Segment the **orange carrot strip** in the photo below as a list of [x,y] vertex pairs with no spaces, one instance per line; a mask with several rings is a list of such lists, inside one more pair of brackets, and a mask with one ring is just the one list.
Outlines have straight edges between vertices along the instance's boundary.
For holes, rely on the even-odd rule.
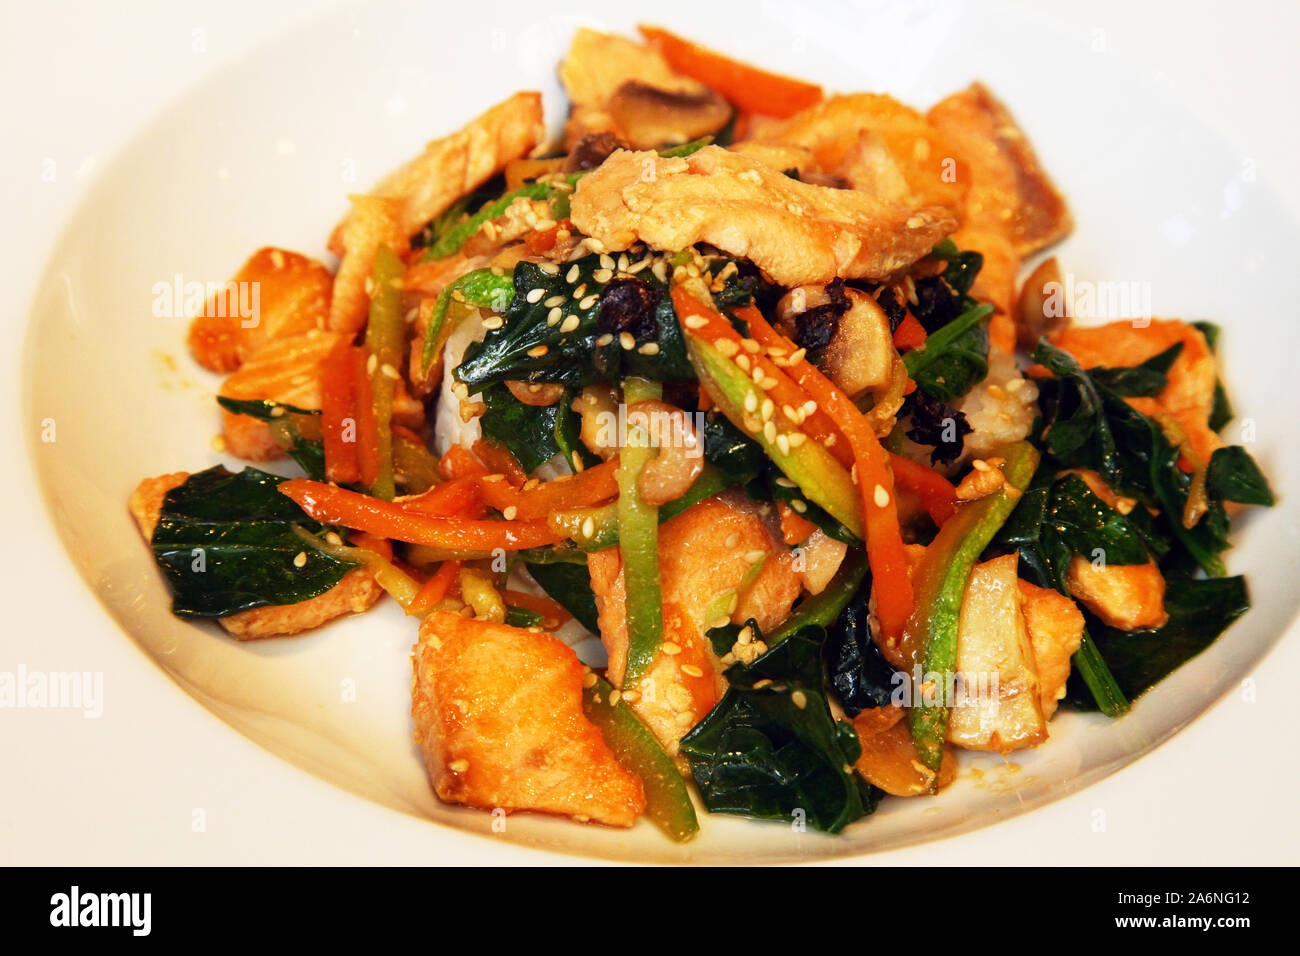
[[818,529],[817,525],[800,515],[784,501],[778,501],[777,506],[784,543],[790,546],[796,545],[804,541]]
[[451,549],[488,550],[499,548],[509,551],[554,544],[562,537],[550,529],[545,521],[490,521],[457,517],[437,517],[414,512],[393,503],[331,485],[302,479],[291,479],[278,487],[315,520],[325,524],[337,525],[404,542]]
[[543,616],[545,626],[557,627],[573,617],[562,605],[550,598],[510,589],[505,589],[503,595],[506,604],[532,611]]
[[912,314],[908,313],[895,331],[893,337],[893,344],[897,350],[915,349],[923,345],[927,337],[926,330]]
[[438,469],[448,480],[468,476],[483,476],[490,473],[487,467],[462,446],[454,444],[439,461]]
[[370,353],[366,348],[354,348],[352,352],[352,369],[353,373],[356,452],[360,482],[369,487],[378,476],[380,465],[380,454],[378,442],[378,427],[375,413],[371,378],[368,368]]
[[432,516],[449,517],[467,517],[482,518],[485,513],[485,502],[480,489],[481,476],[466,475],[437,486],[417,496],[404,499],[398,502],[404,509]]
[[349,536],[348,545],[364,548],[377,554],[386,560],[391,561],[393,557],[393,551],[391,543],[387,538],[379,537],[362,532],[355,532]]
[[473,452],[491,473],[503,473],[512,485],[522,485],[527,479],[527,475],[513,455],[505,446],[489,439],[481,438],[473,444]]
[[500,511],[513,507],[512,519],[525,520],[544,518],[554,512],[595,506],[618,496],[616,476],[618,465],[616,458],[572,475],[537,484],[530,488],[515,488],[506,481],[489,477],[481,481],[481,492],[487,504]]
[[902,456],[890,453],[889,457],[892,470],[898,488],[916,494],[932,519],[940,525],[955,513],[957,499],[955,487],[945,478],[933,469]]
[[701,385],[698,390],[698,409],[702,412],[708,412],[713,406],[713,401],[711,396],[705,388]]
[[423,585],[411,605],[407,610],[408,614],[419,615],[426,614],[447,595],[453,583],[457,581],[462,562],[457,560],[450,560],[442,563],[437,571]]
[[657,47],[674,70],[698,80],[713,89],[742,110],[783,119],[819,102],[823,95],[821,86],[769,72],[733,59],[653,26],[639,25],[638,29],[647,40]]
[[[354,382],[350,344],[342,339],[323,362],[321,381],[322,397],[321,429],[324,448],[326,478],[341,483],[357,483],[360,478],[355,437]],[[347,419],[353,423],[349,429]]]
[[[855,475],[863,500],[868,560],[872,571],[878,618],[885,638],[892,641],[899,638],[914,606],[910,564],[902,540],[895,498],[894,481],[888,458],[867,421],[848,397],[809,362],[801,360],[790,367],[791,374],[833,420],[852,448],[855,462]],[[756,310],[747,317],[751,335],[763,345],[782,345],[793,350],[793,344],[779,335]]]

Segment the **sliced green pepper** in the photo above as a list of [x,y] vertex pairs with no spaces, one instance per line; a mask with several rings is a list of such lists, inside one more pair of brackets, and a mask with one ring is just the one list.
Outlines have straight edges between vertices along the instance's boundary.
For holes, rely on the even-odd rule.
[[614,687],[598,676],[594,684],[583,691],[583,706],[586,716],[601,732],[607,744],[624,767],[642,779],[647,801],[645,816],[674,841],[685,842],[693,838],[700,828],[688,788],[676,766],[652,733],[629,706],[621,700],[611,704]]
[[[947,675],[955,669],[961,605],[969,576],[977,560],[1017,504],[1020,495],[1004,488],[961,507],[945,522],[914,573],[915,607],[903,637],[906,644],[920,643],[919,661],[923,675]],[[913,688],[913,703],[908,712],[909,728],[923,764],[937,772],[942,760],[949,713],[944,699],[927,705],[921,688]],[[1005,459],[1002,471],[1005,480],[1021,492],[1027,487],[1038,464],[1039,452],[1028,442],[1016,442],[992,453]]]
[[[658,508],[645,502],[639,494],[638,481],[644,465],[655,457],[656,451],[644,429],[629,426],[627,439],[620,452],[617,479],[619,490],[617,505],[619,539],[625,584],[628,645],[624,687],[630,687],[646,672],[658,651],[663,637],[663,614],[659,572],[658,537]],[[629,407],[641,401],[658,400],[662,397],[662,384],[638,378],[629,378],[623,382],[624,401]]]
[[696,335],[688,335],[688,354],[700,381],[723,414],[762,446],[764,451],[786,476],[797,484],[807,498],[821,507],[861,540],[864,533],[861,497],[849,473],[818,441],[805,440],[796,447],[782,445],[770,439],[764,428],[752,430],[744,425],[747,418],[752,421],[756,416],[745,411],[746,399],[755,407],[760,407],[767,398],[766,392],[714,346]]
[[403,262],[386,244],[376,251],[372,272],[372,290],[365,340],[366,345],[375,360],[371,378],[379,456],[379,471],[370,491],[376,497],[391,501],[395,493],[391,420],[396,381],[389,373],[400,365],[405,333],[405,325],[401,307],[401,283],[405,270]]
[[815,625],[828,628],[837,619],[861,586],[869,567],[865,551],[853,548],[847,554],[840,568],[824,590],[818,594],[810,596],[800,603],[781,625],[764,639],[770,648],[805,627]]

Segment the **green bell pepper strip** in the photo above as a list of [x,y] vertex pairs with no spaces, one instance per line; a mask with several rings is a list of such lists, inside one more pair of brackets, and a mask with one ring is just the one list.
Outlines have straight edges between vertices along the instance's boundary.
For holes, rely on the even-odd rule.
[[[922,641],[919,661],[923,675],[940,675],[940,687],[946,686],[946,676],[955,670],[961,605],[969,576],[977,560],[1014,509],[1020,496],[1003,489],[960,507],[954,516],[944,523],[914,574],[916,606],[905,630],[904,642]],[[947,702],[942,700],[927,704],[920,687],[914,687],[912,705],[908,711],[909,728],[922,763],[937,773],[941,764],[949,714]],[[1039,460],[1039,452],[1030,443],[1021,441],[992,452],[1006,461],[1002,469],[1005,480],[1021,492],[1028,487]]]
[[[617,505],[619,539],[625,584],[628,646],[623,686],[630,687],[646,672],[656,656],[663,639],[663,613],[659,571],[658,538],[658,508],[647,503],[641,498],[637,484],[643,468],[657,453],[644,429],[630,426],[626,442],[620,451],[617,479],[619,494]],[[628,407],[647,400],[659,400],[662,395],[662,384],[634,377],[623,382],[623,400]]]
[[798,447],[788,446],[784,451],[778,443],[769,439],[763,428],[751,430],[745,426],[746,419],[755,420],[755,415],[745,413],[745,398],[752,393],[756,406],[762,406],[768,394],[714,346],[699,336],[687,331],[688,355],[700,381],[721,412],[735,425],[760,444],[767,455],[787,477],[798,485],[806,497],[822,508],[860,539],[865,535],[860,493],[850,475],[821,443],[813,440],[803,441]]
[[[611,503],[602,506],[556,512],[547,517],[548,523],[553,530],[570,538],[584,552],[600,551],[619,544],[617,504]],[[735,482],[725,477],[721,471],[711,464],[706,462],[701,472],[684,495],[659,507],[658,513],[659,524],[670,520],[696,504],[733,486]]]
[[421,373],[426,376],[451,329],[447,327],[447,318],[453,296],[471,306],[490,309],[496,312],[504,312],[514,297],[513,273],[498,274],[488,267],[471,272],[448,284],[436,299],[425,335],[421,358]]
[[675,842],[687,842],[697,834],[699,825],[689,791],[680,772],[653,734],[625,702],[610,703],[615,689],[604,679],[596,677],[595,682],[583,691],[583,708],[586,716],[600,731],[619,762],[642,780],[647,801],[645,817]]
[[456,253],[486,222],[503,215],[516,199],[522,198],[532,200],[550,198],[555,192],[554,184],[536,182],[526,184],[515,190],[509,191],[497,199],[487,203],[474,214],[445,232],[424,254],[423,259],[428,260],[446,258]]
[[372,292],[364,342],[375,360],[375,368],[370,374],[375,416],[379,457],[379,471],[369,491],[376,497],[391,501],[395,494],[391,418],[396,379],[385,373],[386,368],[394,370],[400,365],[405,333],[405,325],[401,305],[401,283],[405,270],[404,262],[386,245],[381,245],[375,256],[372,272]]
[[859,590],[869,570],[869,564],[864,550],[852,549],[846,556],[840,568],[824,590],[818,594],[810,596],[800,603],[780,626],[764,638],[770,648],[805,627],[816,625],[826,628],[830,627]]

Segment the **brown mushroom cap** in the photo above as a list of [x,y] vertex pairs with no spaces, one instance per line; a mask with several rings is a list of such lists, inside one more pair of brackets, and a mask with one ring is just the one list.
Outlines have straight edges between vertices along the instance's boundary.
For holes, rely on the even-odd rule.
[[672,91],[660,89],[635,80],[630,80],[623,83],[609,99],[606,109],[627,141],[637,149],[684,143],[720,129],[731,118],[732,108],[722,96],[707,88],[696,91]]

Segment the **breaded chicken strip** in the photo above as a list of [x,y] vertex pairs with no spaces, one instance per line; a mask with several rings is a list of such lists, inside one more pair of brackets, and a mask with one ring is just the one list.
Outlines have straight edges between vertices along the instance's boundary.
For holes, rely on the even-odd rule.
[[835,277],[883,279],[922,257],[954,228],[957,220],[941,208],[911,208],[885,203],[859,191],[833,189],[799,182],[745,156],[710,145],[686,158],[663,158],[652,152],[617,151],[579,182],[572,200],[571,218],[579,230],[603,243],[608,250],[622,250],[640,240],[660,250],[677,250],[705,241],[734,255],[749,258],[779,283],[788,286],[828,282]]
[[422,752],[434,790],[441,800],[487,809],[534,810],[617,826],[630,826],[646,805],[642,782],[619,763],[596,727],[584,715],[581,701],[584,669],[572,649],[548,634],[465,618],[441,610],[424,619],[413,654],[412,712],[416,742]]
[[[346,573],[334,587],[321,595],[293,604],[256,608],[218,619],[220,624],[238,640],[251,640],[281,636],[289,636],[313,629],[343,615],[361,613],[372,607],[384,592],[367,569],[358,568]],[[143,480],[131,496],[129,507],[146,541],[151,541],[167,493],[185,482],[190,475],[184,471]]]

